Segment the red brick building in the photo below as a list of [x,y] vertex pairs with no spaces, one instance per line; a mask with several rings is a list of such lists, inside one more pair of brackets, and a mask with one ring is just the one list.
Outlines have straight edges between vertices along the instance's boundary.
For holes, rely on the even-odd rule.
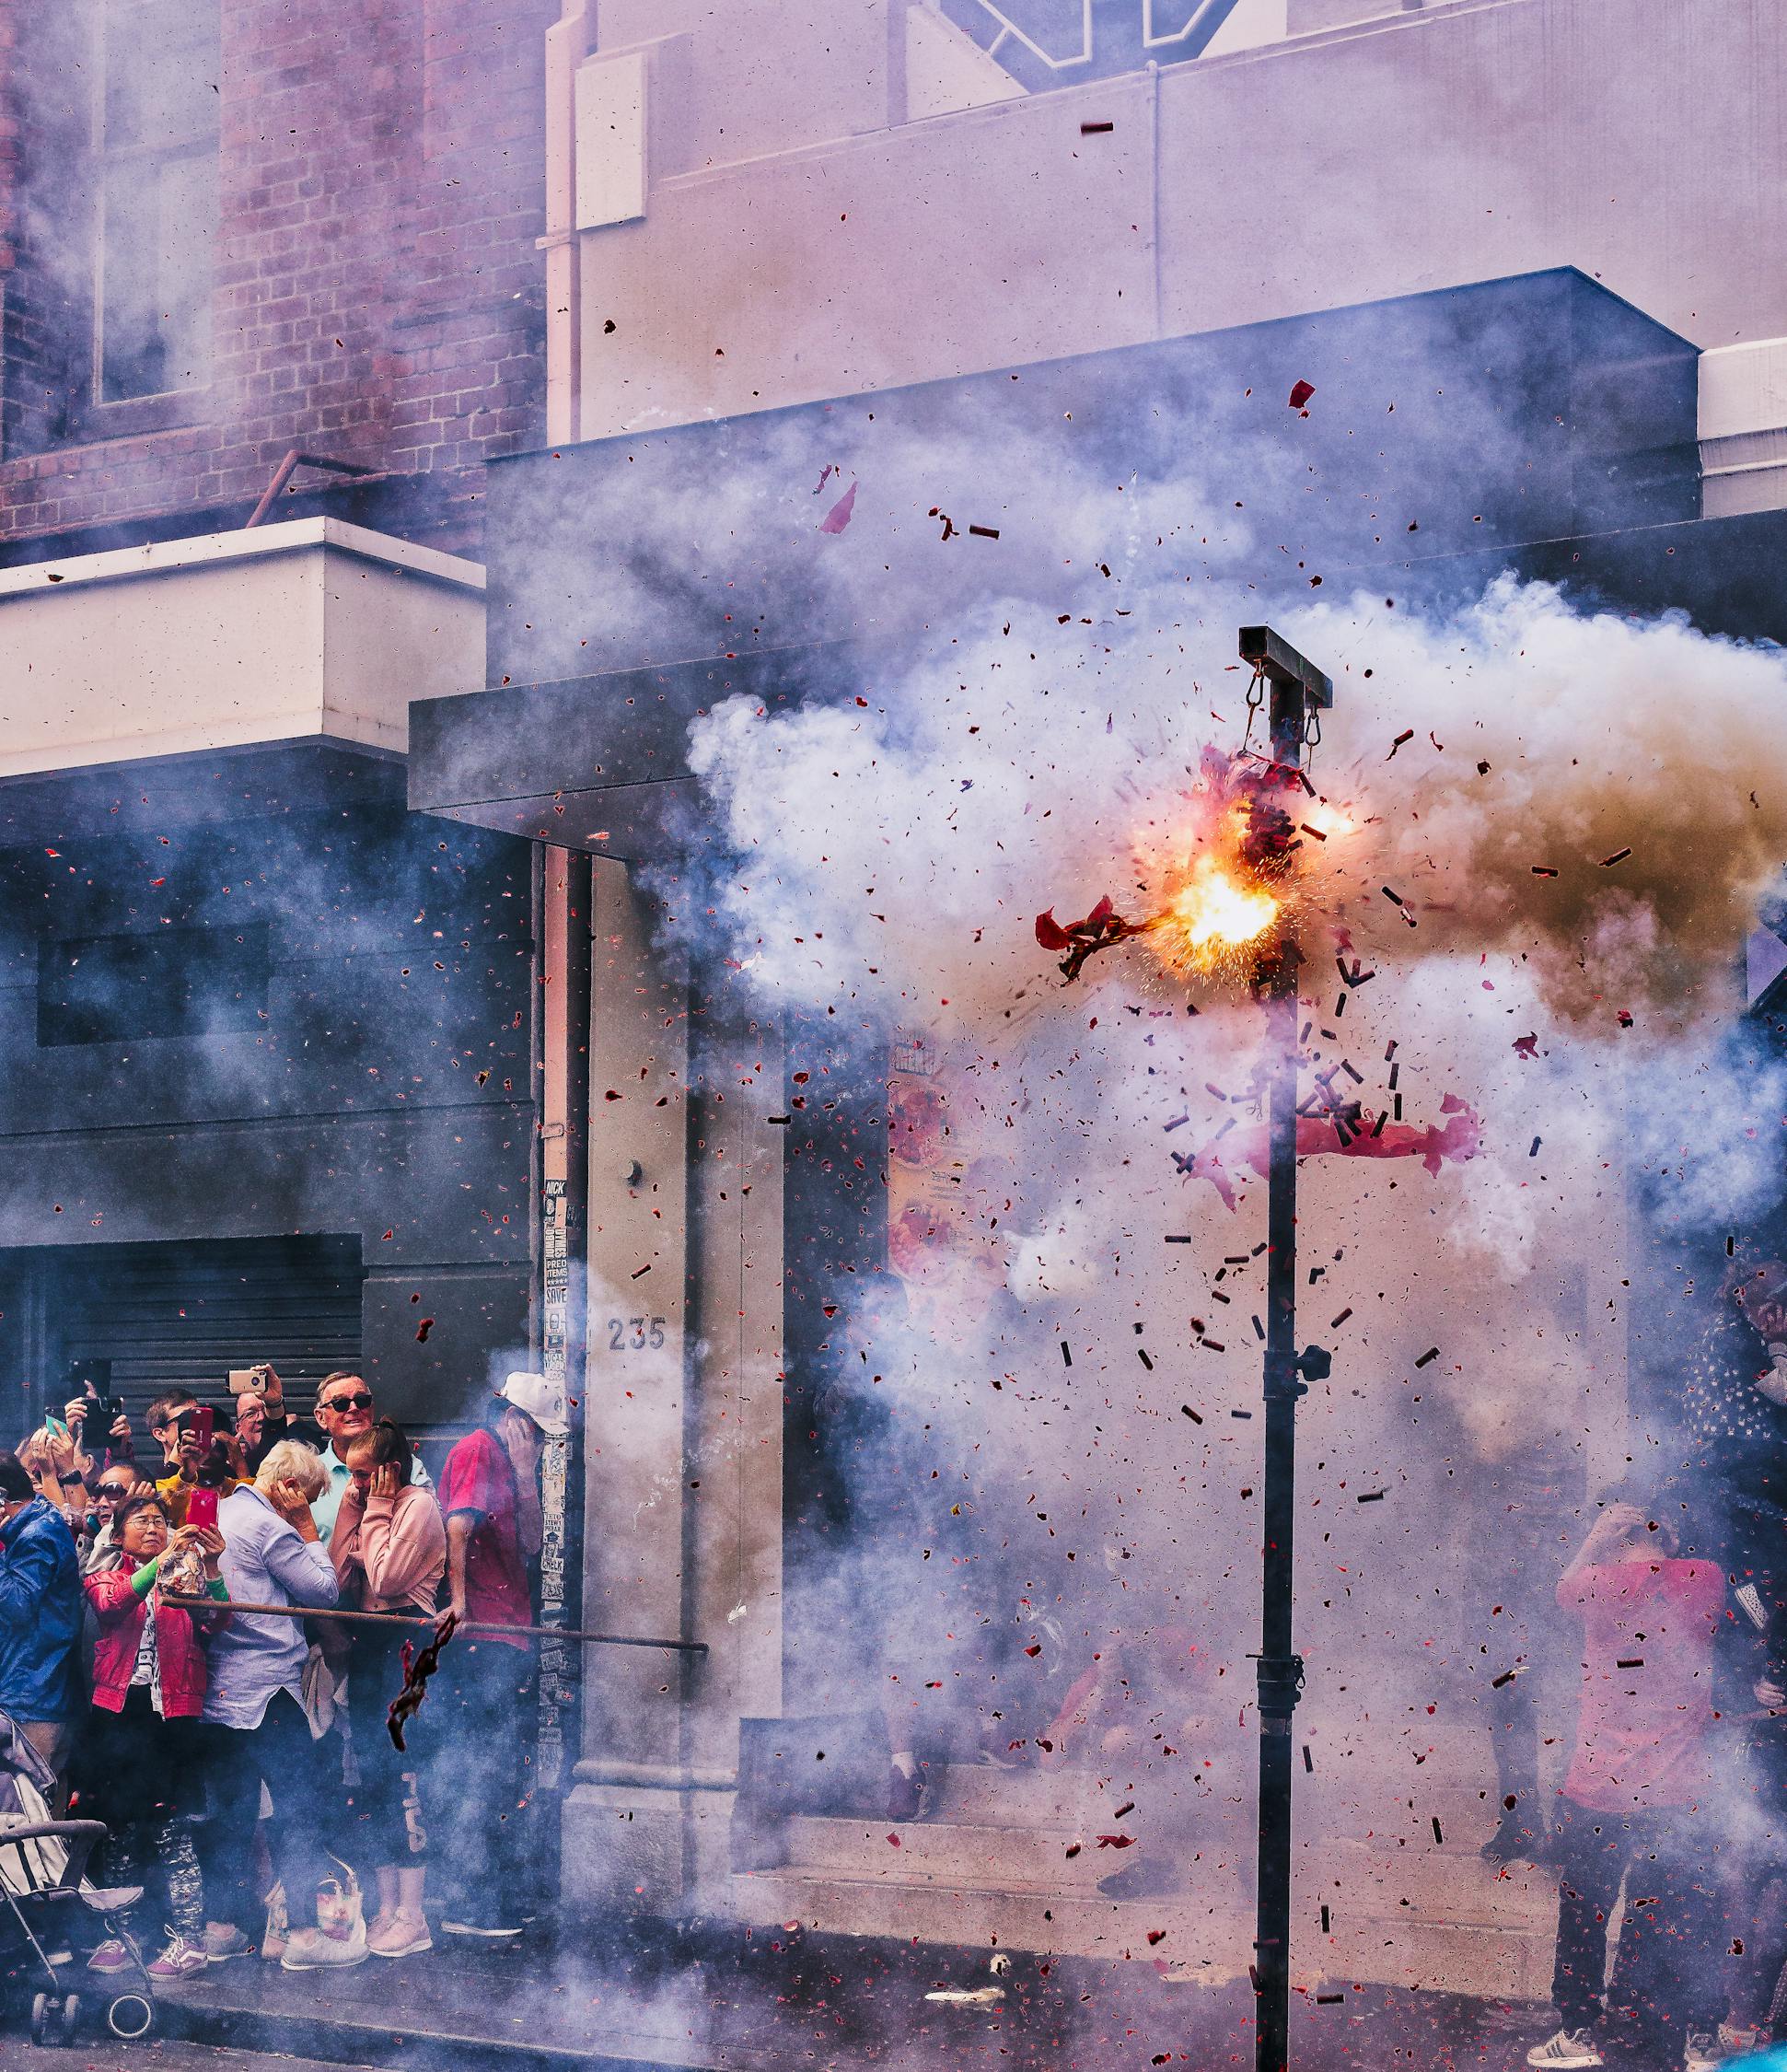
[[95,546],[239,526],[293,448],[373,471],[372,483],[304,471],[273,517],[325,510],[458,552],[476,549],[482,464],[541,437],[542,52],[551,0],[369,0],[320,9],[281,0],[76,0],[66,7],[0,0],[0,535]]

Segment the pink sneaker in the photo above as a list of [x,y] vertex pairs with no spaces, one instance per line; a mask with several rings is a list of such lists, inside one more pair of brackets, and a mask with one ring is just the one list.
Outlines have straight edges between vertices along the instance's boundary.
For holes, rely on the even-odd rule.
[[87,1970],[100,1974],[114,1974],[133,1968],[129,1953],[122,1940],[110,1938],[96,1948],[87,1960]]
[[209,1961],[203,1948],[194,1946],[177,1935],[171,1938],[162,1951],[146,1968],[148,1977],[158,1982],[176,1981],[206,1970]]

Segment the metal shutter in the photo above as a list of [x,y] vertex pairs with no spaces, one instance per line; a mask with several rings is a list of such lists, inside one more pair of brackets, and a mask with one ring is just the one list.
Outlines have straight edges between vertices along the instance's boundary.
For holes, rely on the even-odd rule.
[[113,1385],[135,1422],[151,1398],[170,1386],[189,1386],[205,1401],[226,1402],[227,1371],[267,1359],[276,1368],[294,1407],[305,1405],[326,1373],[360,1362],[362,1270],[358,1238],[303,1237],[81,1247],[47,1259],[45,1339],[52,1358],[48,1385],[56,1389],[70,1358],[110,1357]]

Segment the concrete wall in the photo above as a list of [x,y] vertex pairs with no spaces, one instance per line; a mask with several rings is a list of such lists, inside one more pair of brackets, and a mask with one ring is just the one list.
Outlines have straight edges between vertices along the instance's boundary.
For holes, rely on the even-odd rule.
[[0,570],[0,774],[38,771],[320,735],[401,752],[407,745],[408,700],[472,689],[483,681],[483,572],[480,565],[323,518]]
[[1670,0],[1458,0],[1177,67],[889,128],[875,7],[834,39],[789,8],[728,9],[716,17],[643,6],[603,9],[601,52],[682,25],[689,49],[651,87],[655,175],[643,217],[582,233],[581,435],[587,437],[1085,351],[1565,264],[1577,266],[1697,344],[1787,333],[1787,280],[1749,255],[1778,249],[1787,229],[1786,17],[1764,0],[1712,0],[1688,13]]

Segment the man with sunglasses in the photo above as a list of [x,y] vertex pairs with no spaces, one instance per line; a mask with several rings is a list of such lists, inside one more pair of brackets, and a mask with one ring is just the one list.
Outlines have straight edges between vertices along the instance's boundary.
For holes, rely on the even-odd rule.
[[[338,1370],[326,1377],[319,1391],[315,1419],[322,1436],[322,1462],[328,1477],[323,1492],[310,1507],[322,1545],[328,1546],[340,1506],[353,1480],[344,1456],[349,1444],[371,1429],[377,1419],[372,1393],[365,1379],[349,1370]],[[419,1456],[412,1461],[412,1484],[432,1489],[432,1481]]]

